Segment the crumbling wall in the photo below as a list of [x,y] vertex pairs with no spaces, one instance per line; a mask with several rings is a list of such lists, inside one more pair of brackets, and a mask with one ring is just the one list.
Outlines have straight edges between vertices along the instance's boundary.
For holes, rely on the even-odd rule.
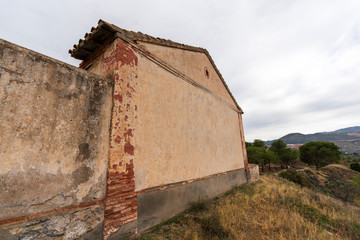
[[106,239],[113,233],[121,234],[124,230],[119,229],[126,224],[131,224],[130,232],[136,228],[137,212],[137,196],[135,192],[135,183],[134,164],[137,160],[136,153],[136,140],[135,136],[136,132],[137,112],[137,103],[133,100],[137,90],[137,71],[138,59],[137,55],[126,43],[119,39],[117,39],[108,46],[104,52],[92,65],[88,70],[103,76],[107,76],[113,78],[114,82],[114,91],[111,126],[108,171],[106,202],[104,226],[104,234]]
[[[114,80],[114,102],[112,116],[112,125],[110,137],[110,150],[107,195],[105,218],[105,238],[111,239],[136,229],[140,232],[153,225],[183,210],[192,202],[204,197],[211,197],[228,190],[233,186],[246,182],[243,145],[242,140],[240,112],[205,54],[197,52],[185,53],[179,56],[172,55],[173,48],[163,47],[164,56],[173,56],[173,60],[161,59],[161,54],[156,55],[149,51],[144,51],[137,46],[118,38],[110,44],[90,63],[83,64],[88,70],[103,76],[111,76]],[[178,184],[185,181],[195,183],[168,188],[172,184]],[[184,63],[196,59],[196,63],[185,66],[177,63]],[[213,186],[208,188],[207,183]],[[167,189],[163,191],[157,189]]]
[[25,237],[29,235],[44,239],[55,237],[70,239],[78,237],[102,225],[104,208],[103,203],[105,198],[110,124],[112,101],[112,82],[106,79],[7,42],[0,39],[0,159],[0,227],[16,235]]
[[[4,41],[0,40],[0,202],[0,239],[77,239],[117,239],[125,235],[143,231],[185,209],[192,202],[202,198],[213,197],[249,180],[249,175],[242,124],[241,112],[207,53],[168,47],[147,43],[136,43],[119,34],[120,38],[112,39],[97,52],[86,58],[82,64],[88,71],[82,70]],[[250,172],[255,176],[256,169]]]

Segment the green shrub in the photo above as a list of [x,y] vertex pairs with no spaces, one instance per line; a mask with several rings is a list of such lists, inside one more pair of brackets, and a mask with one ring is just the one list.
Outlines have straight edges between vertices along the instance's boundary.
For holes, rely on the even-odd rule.
[[188,210],[190,212],[201,212],[207,210],[208,210],[208,202],[202,199],[200,200],[199,200],[195,202],[193,202]]
[[358,162],[354,162],[350,164],[350,169],[360,172],[360,164]]
[[279,176],[283,178],[298,184],[302,186],[311,187],[311,185],[310,183],[302,173],[297,171],[294,169],[286,169],[288,170],[281,171],[279,174]]

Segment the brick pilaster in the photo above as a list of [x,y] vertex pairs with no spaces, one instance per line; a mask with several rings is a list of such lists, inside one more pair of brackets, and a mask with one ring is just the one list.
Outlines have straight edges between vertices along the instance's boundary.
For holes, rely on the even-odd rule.
[[138,58],[132,49],[124,42],[120,39],[116,39],[110,48],[104,53],[103,68],[103,74],[114,78],[114,87],[112,116],[108,170],[107,189],[105,205],[104,228],[104,238],[106,239],[112,234],[120,230],[120,227],[137,219],[137,199],[135,189],[134,160],[136,161],[135,139],[134,135],[136,131],[135,127],[135,123],[137,119],[136,114],[137,107],[132,99],[136,93],[137,66]]

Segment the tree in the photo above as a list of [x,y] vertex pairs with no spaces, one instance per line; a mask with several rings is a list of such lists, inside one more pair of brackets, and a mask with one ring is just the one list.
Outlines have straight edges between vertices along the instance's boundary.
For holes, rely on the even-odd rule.
[[251,147],[247,147],[247,153],[248,161],[249,163],[253,163],[257,164],[261,167],[262,171],[264,171],[264,167],[265,161],[264,156],[266,151],[265,148],[257,147],[253,146],[249,146]]
[[299,148],[300,154],[300,160],[311,165],[315,165],[317,169],[332,163],[337,162],[341,159],[341,154],[339,150],[339,147],[333,143],[329,142],[308,142]]
[[266,150],[263,157],[264,161],[264,164],[268,164],[269,171],[271,171],[271,163],[277,162],[276,161],[276,155],[273,151],[269,150],[267,152]]
[[264,142],[265,141],[263,141],[259,139],[255,139],[253,145],[253,146],[262,148],[266,148],[266,146]]
[[247,150],[248,162],[250,163],[254,163],[258,164],[261,168],[262,171],[264,171],[264,166],[267,165],[269,169],[270,172],[271,168],[271,163],[277,162],[277,158],[275,153],[274,152],[267,149],[267,147],[263,141],[259,139],[255,139],[253,143],[248,143],[246,148]]
[[350,164],[350,169],[360,172],[360,164],[358,162],[354,162]]
[[246,148],[249,147],[253,146],[253,144],[249,142],[245,142],[246,146]]
[[286,147],[286,143],[285,143],[280,139],[275,141],[271,144],[270,150],[271,150],[277,154],[279,156],[280,156],[282,152]]
[[280,163],[281,163],[282,169],[284,164],[286,168],[288,167],[290,162],[296,159],[298,154],[296,150],[290,149],[286,147],[286,143],[285,143],[280,139],[278,140],[273,142],[270,148],[270,150],[274,152],[276,156],[276,161]]
[[285,148],[282,152],[280,156],[280,159],[282,163],[284,163],[286,168],[288,168],[289,164],[295,160],[297,159],[298,155],[298,151],[295,149]]

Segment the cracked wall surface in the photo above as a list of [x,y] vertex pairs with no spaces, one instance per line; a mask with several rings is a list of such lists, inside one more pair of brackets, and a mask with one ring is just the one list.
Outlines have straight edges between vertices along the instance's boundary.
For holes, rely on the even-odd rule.
[[135,150],[136,140],[134,137],[136,133],[135,127],[137,120],[137,106],[134,98],[136,94],[137,82],[137,72],[138,56],[123,40],[115,39],[104,52],[92,65],[88,70],[103,76],[110,76],[114,81],[114,86],[112,116],[111,126],[108,170],[107,189],[104,222],[104,236],[106,240],[112,234],[118,232],[123,225],[137,220],[137,197],[135,191],[135,184],[134,163],[136,160]]
[[43,217],[44,213],[51,215],[55,211],[71,212],[72,205],[80,210],[83,203],[89,203],[102,209],[94,212],[97,220],[91,225],[84,227],[88,231],[103,219],[103,209],[101,201],[105,199],[107,166],[109,146],[109,135],[112,100],[112,81],[15,45],[0,39],[0,143],[0,226],[6,226],[10,229],[9,225],[12,221],[17,223],[23,219],[30,219],[34,216]]
[[[104,234],[105,238],[126,228],[128,224],[133,223],[142,218],[138,210],[138,197],[143,191],[165,185],[207,177],[245,167],[243,155],[241,120],[235,104],[208,58],[206,54],[143,43],[144,51],[131,44],[120,39],[115,39],[91,63],[84,64],[88,70],[103,76],[108,76],[114,79],[114,98],[110,139],[110,153],[108,171],[108,180],[107,195],[104,224]],[[189,78],[197,84],[190,83],[181,76]]]
[[[4,235],[22,239],[116,239],[125,235],[140,232],[186,208],[193,201],[201,197],[218,194],[246,181],[248,167],[241,118],[242,111],[237,106],[212,61],[203,53],[139,42],[138,45],[117,37],[81,64],[89,71],[82,70],[4,41],[0,40],[0,151],[0,240]],[[183,199],[176,197],[180,192],[185,195]],[[150,195],[153,201],[144,200]]]
[[93,230],[102,225],[103,217],[102,219],[103,208],[98,206],[91,206],[80,210],[70,211],[28,220],[29,221],[3,226],[3,229],[7,231],[9,235],[21,239],[62,239],[66,240],[73,239],[78,239]]

